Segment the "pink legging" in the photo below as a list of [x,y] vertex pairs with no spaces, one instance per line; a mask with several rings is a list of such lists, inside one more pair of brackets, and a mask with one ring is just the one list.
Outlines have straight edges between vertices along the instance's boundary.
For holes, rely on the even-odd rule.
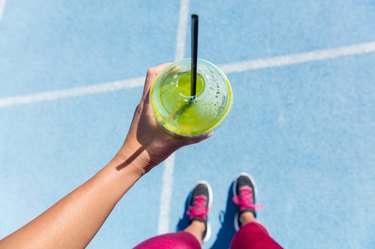
[[[235,235],[231,243],[231,249],[278,249],[282,248],[279,244],[272,239],[269,234],[265,227],[259,223],[255,222],[251,222],[241,227],[239,231]],[[137,249],[194,249],[201,249],[201,246],[199,242],[193,235],[189,233],[184,231],[174,233],[166,234],[151,238],[143,242],[134,248]]]

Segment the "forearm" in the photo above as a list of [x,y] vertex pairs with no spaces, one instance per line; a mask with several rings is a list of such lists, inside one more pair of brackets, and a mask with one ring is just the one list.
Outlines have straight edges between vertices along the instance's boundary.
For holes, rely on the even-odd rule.
[[141,163],[135,159],[129,164],[128,159],[134,153],[130,148],[127,153],[127,147],[123,147],[121,155],[116,157],[106,166],[93,177],[58,202],[42,214],[29,223],[0,242],[0,248],[84,248],[92,239],[106,219],[116,204],[138,179],[142,176]]
[[30,249],[37,248],[67,248],[72,249],[85,247],[95,235],[116,204],[138,179],[145,173],[164,160],[177,149],[187,145],[199,142],[209,137],[212,133],[193,138],[186,138],[173,136],[162,130],[153,117],[148,95],[153,81],[157,75],[167,65],[165,64],[148,70],[142,98],[136,110],[125,142],[114,159],[97,174],[32,221],[0,242],[0,248],[26,248]]

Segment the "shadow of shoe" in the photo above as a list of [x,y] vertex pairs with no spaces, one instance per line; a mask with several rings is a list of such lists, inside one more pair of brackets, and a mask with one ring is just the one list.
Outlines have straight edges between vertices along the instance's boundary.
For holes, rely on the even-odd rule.
[[179,221],[176,226],[176,231],[180,231],[183,230],[188,227],[190,219],[190,218],[186,213],[187,210],[189,205],[192,192],[192,190],[187,197],[185,201],[183,215],[182,213],[182,217]]
[[221,211],[219,218],[221,223],[221,227],[216,237],[216,240],[212,246],[211,249],[218,249],[229,248],[233,237],[236,232],[234,227],[234,223],[235,215],[237,211],[237,207],[233,202],[232,200],[233,196],[233,192],[232,190],[234,182],[232,182],[228,191],[226,207],[226,211]]

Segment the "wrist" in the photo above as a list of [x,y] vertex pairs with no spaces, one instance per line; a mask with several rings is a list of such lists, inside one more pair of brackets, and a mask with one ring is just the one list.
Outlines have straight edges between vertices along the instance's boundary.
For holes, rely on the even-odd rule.
[[149,156],[145,148],[140,144],[136,142],[130,141],[127,139],[123,145],[115,156],[110,163],[115,166],[116,170],[120,171],[126,168],[133,171],[138,172],[141,176],[148,172],[150,167],[150,161]]

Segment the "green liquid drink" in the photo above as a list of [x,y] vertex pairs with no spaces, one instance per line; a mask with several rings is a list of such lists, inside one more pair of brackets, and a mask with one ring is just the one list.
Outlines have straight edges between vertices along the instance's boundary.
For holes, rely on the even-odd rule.
[[232,104],[232,91],[228,80],[224,73],[217,67],[211,63],[203,60],[198,60],[196,96],[190,96],[191,92],[191,82],[190,59],[185,59],[173,63],[159,74],[151,88],[150,97],[151,105],[156,119],[163,128],[172,134],[183,136],[198,136],[207,133],[217,127],[227,114]]

